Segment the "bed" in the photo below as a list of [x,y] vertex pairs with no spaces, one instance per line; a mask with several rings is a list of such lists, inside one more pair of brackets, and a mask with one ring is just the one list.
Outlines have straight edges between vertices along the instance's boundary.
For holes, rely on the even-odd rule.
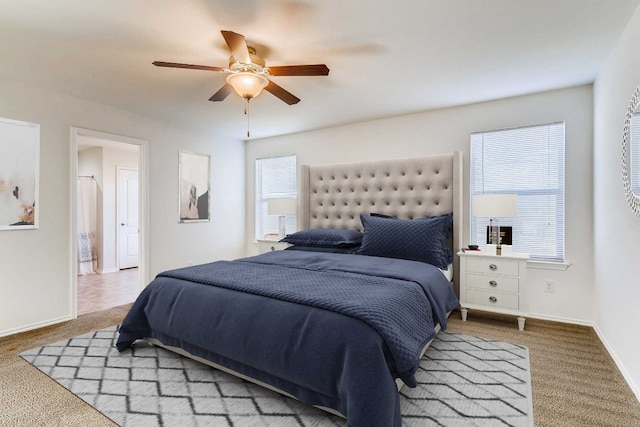
[[[298,221],[302,236],[339,235],[338,248],[343,249],[345,230],[364,232],[358,251],[284,250],[232,261],[223,261],[164,272],[158,275],[140,295],[120,327],[117,347],[122,352],[141,338],[346,418],[348,426],[402,426],[397,388],[403,384],[413,387],[419,359],[439,329],[445,328],[448,312],[459,305],[452,287],[457,286],[459,270],[453,249],[461,247],[462,223],[461,153],[455,153],[401,160],[301,167]],[[441,245],[418,245],[419,258],[386,254],[395,243],[397,251],[407,251],[406,231],[423,230],[445,244],[449,255],[446,260]],[[452,280],[447,279],[441,270],[451,272]]]

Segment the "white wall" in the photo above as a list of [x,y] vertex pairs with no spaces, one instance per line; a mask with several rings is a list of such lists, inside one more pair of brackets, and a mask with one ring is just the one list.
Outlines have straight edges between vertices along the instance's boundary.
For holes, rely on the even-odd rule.
[[[280,155],[297,154],[297,165],[335,163],[421,156],[460,150],[464,154],[465,198],[469,195],[469,141],[471,132],[559,121],[566,121],[566,259],[573,264],[565,271],[529,268],[529,310],[537,316],[586,323],[592,321],[592,273],[593,257],[591,232],[593,227],[592,208],[592,85],[586,85],[568,89],[398,117],[247,142],[246,150],[247,186],[247,252],[253,252],[254,208],[254,162],[256,158]],[[546,280],[555,280],[555,293],[547,293],[543,291]],[[465,242],[469,234],[469,212],[465,208]]]
[[640,302],[640,264],[637,260],[640,252],[640,218],[631,211],[626,202],[622,183],[621,164],[621,139],[627,107],[633,92],[640,83],[640,51],[637,44],[640,39],[640,9],[638,9],[630,21],[594,85],[594,175],[595,261],[594,319],[597,330],[640,400],[640,336],[636,311]]
[[[71,312],[71,264],[76,258],[71,256],[70,204],[71,184],[75,185],[75,177],[71,177],[71,157],[70,128],[74,126],[149,140],[149,277],[165,269],[224,258],[234,258],[242,255],[244,248],[244,143],[239,140],[216,140],[169,123],[156,121],[125,111],[77,99],[0,78],[0,116],[41,124],[40,153],[40,229],[0,232],[0,336],[68,319]],[[178,149],[212,154],[212,177],[211,222],[184,224],[177,223]]]

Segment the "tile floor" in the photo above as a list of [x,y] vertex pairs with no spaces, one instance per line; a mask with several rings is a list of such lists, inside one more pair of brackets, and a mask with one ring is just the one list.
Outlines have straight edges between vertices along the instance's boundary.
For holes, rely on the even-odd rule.
[[132,302],[135,300],[140,291],[139,277],[138,268],[133,268],[111,273],[100,274],[84,275],[78,275],[78,315],[89,313]]

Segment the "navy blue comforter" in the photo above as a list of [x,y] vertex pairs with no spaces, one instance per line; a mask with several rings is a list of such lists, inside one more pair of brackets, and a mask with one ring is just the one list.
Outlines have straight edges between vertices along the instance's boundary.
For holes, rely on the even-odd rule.
[[289,251],[275,251],[260,256],[231,261],[223,261],[163,272],[141,293],[121,326],[117,347],[122,352],[137,339],[152,337],[286,391],[306,403],[336,409],[347,417],[349,426],[401,426],[399,400],[394,378],[401,378],[408,386],[415,386],[414,374],[418,366],[420,351],[433,336],[436,322],[446,329],[446,313],[460,305],[448,282],[436,267],[418,262],[358,255]]

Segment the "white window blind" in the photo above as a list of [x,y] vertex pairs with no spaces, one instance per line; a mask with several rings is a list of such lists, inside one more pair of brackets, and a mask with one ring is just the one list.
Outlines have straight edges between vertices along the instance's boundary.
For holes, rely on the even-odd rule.
[[[277,215],[268,215],[268,200],[287,198],[295,199],[297,195],[296,155],[278,157],[256,159],[255,166],[256,188],[255,231],[255,239],[262,239],[271,235],[277,236],[279,231],[279,219]],[[288,234],[296,231],[296,215],[286,215],[286,228]]]
[[631,120],[629,149],[630,159],[629,165],[630,167],[629,175],[632,191],[637,194],[640,194],[640,113],[634,113]]
[[564,154],[565,141],[564,122],[485,132],[473,133],[471,137],[470,175],[471,207],[471,244],[486,245],[486,228],[489,224],[489,218],[473,217],[472,195],[488,193],[518,194],[518,218],[500,218],[500,226],[513,226],[513,251],[527,253],[534,259],[549,261],[564,261],[564,203],[565,199],[564,178],[565,169]]

